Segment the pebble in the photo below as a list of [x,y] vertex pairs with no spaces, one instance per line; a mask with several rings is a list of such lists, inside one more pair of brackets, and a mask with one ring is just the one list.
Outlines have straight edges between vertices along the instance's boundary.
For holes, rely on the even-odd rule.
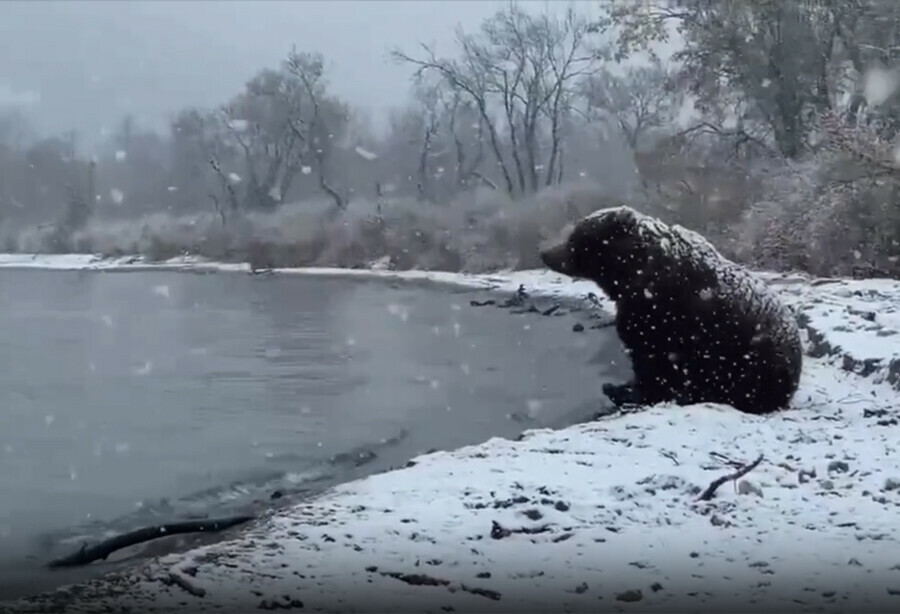
[[637,589],[633,589],[622,592],[616,595],[616,600],[624,602],[635,602],[639,601],[643,599],[643,595],[641,590]]
[[828,465],[828,473],[845,473],[849,472],[849,466],[847,462],[841,461],[831,461]]
[[884,485],[883,490],[888,491],[900,490],[900,480],[893,478],[886,478]]

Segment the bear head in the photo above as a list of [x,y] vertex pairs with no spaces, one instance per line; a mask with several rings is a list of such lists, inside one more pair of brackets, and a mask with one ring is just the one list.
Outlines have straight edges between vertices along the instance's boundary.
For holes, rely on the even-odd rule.
[[563,231],[560,238],[541,249],[540,256],[544,264],[553,271],[570,277],[588,279],[595,282],[613,301],[630,289],[636,289],[661,245],[649,236],[647,225],[656,221],[628,207],[623,206],[607,209],[601,209],[583,218]]

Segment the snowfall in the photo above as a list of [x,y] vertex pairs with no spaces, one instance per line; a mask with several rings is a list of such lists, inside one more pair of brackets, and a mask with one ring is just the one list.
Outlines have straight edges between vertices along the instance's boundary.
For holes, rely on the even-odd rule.
[[[794,611],[900,610],[900,424],[900,283],[883,280],[855,281],[760,273],[795,310],[803,328],[807,354],[800,389],[790,410],[766,417],[745,415],[723,405],[655,406],[557,430],[529,430],[517,441],[496,438],[460,450],[436,452],[415,458],[404,468],[341,485],[309,501],[275,513],[215,544],[146,561],[132,569],[39,596],[0,605],[1,612],[200,611],[233,612],[260,608],[334,612],[547,611],[721,611],[726,605]],[[531,295],[582,297],[597,287],[536,270],[479,276],[421,272],[319,270],[281,271],[285,274],[363,275],[435,281],[513,293],[522,284]],[[0,256],[0,268],[246,270],[244,265],[220,265],[185,259],[150,265],[137,259],[109,260],[87,256]],[[725,478],[762,455],[762,462],[739,479],[726,479],[708,502],[699,496],[718,478]]]

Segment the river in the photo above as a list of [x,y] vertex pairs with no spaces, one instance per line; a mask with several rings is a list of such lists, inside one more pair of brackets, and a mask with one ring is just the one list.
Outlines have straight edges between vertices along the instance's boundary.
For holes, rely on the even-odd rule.
[[[69,581],[74,577],[42,571],[42,563],[109,533],[187,517],[234,513],[269,500],[273,493],[297,495],[397,465],[429,449],[450,449],[498,436],[513,437],[526,428],[564,426],[608,407],[599,389],[604,381],[624,381],[630,373],[613,328],[591,330],[587,312],[544,315],[470,304],[490,298],[489,293],[437,285],[291,275],[204,274],[177,272],[72,272],[5,270],[0,272],[0,563],[0,600]],[[588,326],[583,332],[572,331],[577,321]]]

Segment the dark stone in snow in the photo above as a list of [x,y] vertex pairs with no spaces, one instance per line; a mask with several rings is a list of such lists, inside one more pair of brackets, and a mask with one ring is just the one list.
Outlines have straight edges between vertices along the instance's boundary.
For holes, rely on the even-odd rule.
[[849,472],[849,466],[847,462],[841,461],[831,461],[828,465],[828,473],[845,473]]
[[628,602],[630,603],[639,601],[643,599],[643,595],[641,590],[636,589],[625,591],[616,595],[616,601]]

